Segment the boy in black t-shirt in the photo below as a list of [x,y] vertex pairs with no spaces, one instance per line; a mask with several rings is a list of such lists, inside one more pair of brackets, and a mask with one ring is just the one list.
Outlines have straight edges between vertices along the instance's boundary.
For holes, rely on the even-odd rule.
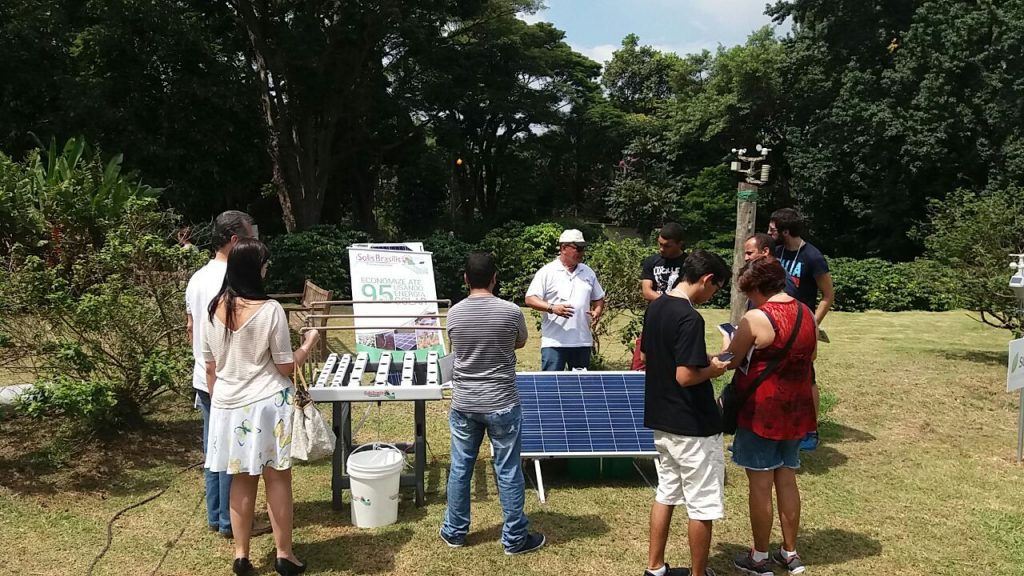
[[643,297],[648,301],[652,301],[656,299],[675,285],[680,274],[686,255],[682,248],[684,232],[680,224],[670,221],[661,228],[658,238],[659,252],[648,257],[643,261],[642,266],[641,284]]
[[[645,385],[645,426],[654,430],[655,445],[659,453],[657,462],[658,487],[651,513],[648,567],[644,576],[683,576],[691,573],[706,576],[715,574],[707,565],[713,520],[723,518],[724,459],[721,434],[722,424],[711,381],[725,372],[727,363],[706,354],[704,320],[693,307],[709,300],[728,280],[731,274],[729,267],[721,257],[703,250],[697,250],[684,261],[680,283],[649,305],[645,315],[642,348],[647,366]],[[674,507],[685,503],[689,519],[688,535],[691,557],[691,569],[670,569],[664,561],[664,552]]]
[[[641,289],[643,298],[649,302],[654,301],[678,282],[686,255],[682,248],[684,237],[684,231],[680,224],[673,222],[669,222],[662,227],[657,238],[659,252],[648,257],[642,262]],[[640,358],[641,352],[641,339],[637,338],[635,345],[634,355],[630,370],[641,371],[646,368]]]

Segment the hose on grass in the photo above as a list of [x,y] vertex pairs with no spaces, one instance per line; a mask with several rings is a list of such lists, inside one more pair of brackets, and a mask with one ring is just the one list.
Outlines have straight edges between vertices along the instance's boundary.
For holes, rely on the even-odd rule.
[[[181,539],[188,527],[188,523],[186,519],[186,523],[182,527],[178,534],[167,546],[159,562],[150,574],[150,576],[155,576],[162,566],[167,557]],[[200,494],[192,513],[189,518],[196,512],[205,499],[205,494]]]
[[[113,540],[113,525],[120,516],[133,509],[144,505],[154,500],[162,495],[173,485],[176,478],[187,472],[203,465],[203,462],[199,462],[183,469],[176,473],[168,485],[154,494],[138,502],[129,505],[116,512],[109,520],[106,527],[106,542],[103,548],[92,562],[87,572],[87,576],[91,576],[99,562],[111,548]],[[170,548],[167,549],[157,568],[158,570]]]

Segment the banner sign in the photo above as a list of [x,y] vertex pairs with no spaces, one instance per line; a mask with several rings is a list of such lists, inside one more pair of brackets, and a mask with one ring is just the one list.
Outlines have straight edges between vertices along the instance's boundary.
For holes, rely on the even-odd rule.
[[1007,376],[1007,391],[1010,392],[1024,388],[1024,339],[1018,339],[1009,342],[1009,358]]
[[[402,353],[393,355],[395,361],[403,361],[405,353],[414,352],[418,361],[425,361],[429,352],[437,352],[439,356],[444,356],[445,350],[439,319],[423,316],[438,315],[438,305],[433,302],[406,304],[391,301],[437,300],[431,253],[423,251],[420,243],[382,245],[356,245],[349,247],[353,308],[357,352],[368,352],[371,362],[377,362],[382,351],[396,351]],[[397,316],[394,318],[374,318],[370,316]],[[368,302],[382,302],[374,305]]]

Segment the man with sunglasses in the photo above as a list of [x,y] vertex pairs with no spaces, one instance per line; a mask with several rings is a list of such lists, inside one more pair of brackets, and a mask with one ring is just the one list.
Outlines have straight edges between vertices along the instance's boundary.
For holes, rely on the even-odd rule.
[[603,312],[605,293],[593,270],[582,262],[587,247],[582,231],[571,229],[563,232],[559,239],[559,256],[537,272],[527,291],[525,302],[531,308],[543,313],[541,349],[542,371],[557,371],[588,368],[593,344],[592,330]]

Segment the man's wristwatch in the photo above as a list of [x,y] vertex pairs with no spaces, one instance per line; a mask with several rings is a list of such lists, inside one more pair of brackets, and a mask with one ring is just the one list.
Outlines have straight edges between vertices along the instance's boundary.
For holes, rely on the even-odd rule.
[[547,311],[549,313],[553,313],[553,305],[549,304]]

